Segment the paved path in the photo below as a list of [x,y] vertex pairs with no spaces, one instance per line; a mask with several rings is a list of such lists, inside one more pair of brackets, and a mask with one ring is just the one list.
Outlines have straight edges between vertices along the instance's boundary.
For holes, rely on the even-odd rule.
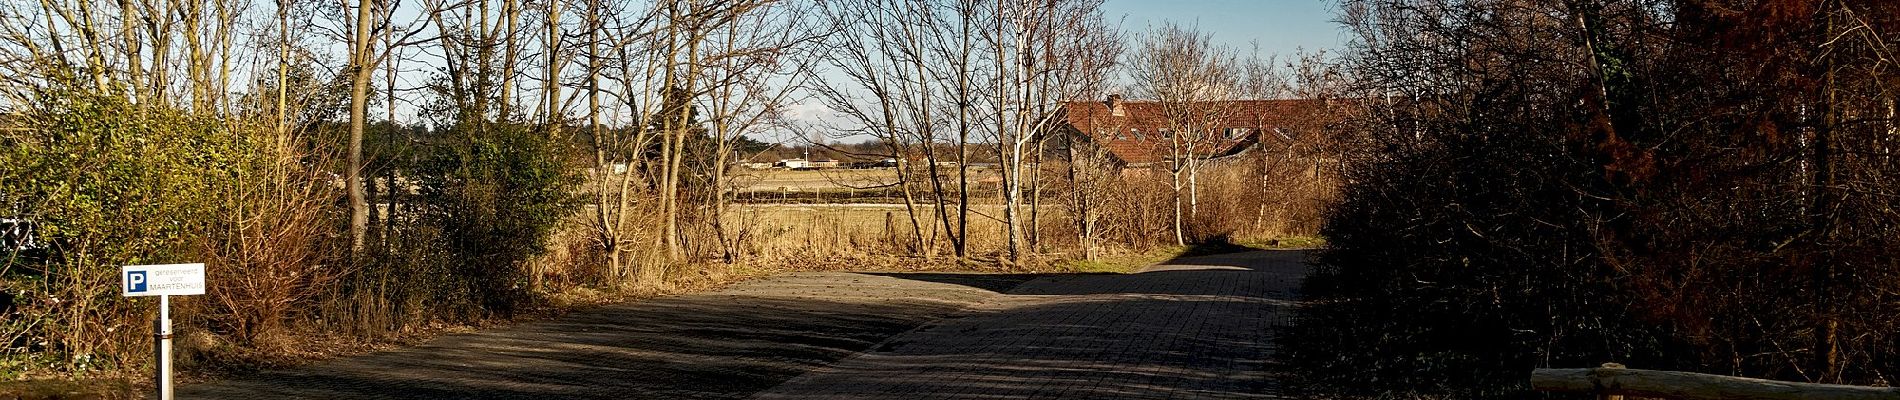
[[235,380],[179,387],[179,399],[732,399],[745,397],[790,378],[867,349],[886,338],[967,309],[1033,277],[1011,275],[798,273],[747,282],[716,292],[658,298],[576,312],[554,320],[441,337],[420,346],[336,360],[309,367],[264,373]]
[[900,335],[867,352],[813,373],[805,374],[754,397],[760,399],[1117,399],[1192,399],[1269,398],[1274,389],[1267,378],[1266,361],[1271,351],[1271,326],[1289,314],[1293,292],[1306,272],[1303,252],[1251,252],[1180,259],[1130,275],[1049,276],[1025,284],[977,307],[980,313]]
[[263,373],[241,379],[182,387],[179,398],[358,398],[503,398],[806,399],[865,398],[937,399],[1042,398],[1261,398],[1274,391],[1264,371],[1270,350],[1270,326],[1284,314],[1293,290],[1305,272],[1303,252],[1251,252],[1181,259],[1131,275],[989,275],[918,273],[799,273],[750,282],[717,292],[654,299],[579,312],[551,321],[439,338],[421,346],[343,359],[305,368]]

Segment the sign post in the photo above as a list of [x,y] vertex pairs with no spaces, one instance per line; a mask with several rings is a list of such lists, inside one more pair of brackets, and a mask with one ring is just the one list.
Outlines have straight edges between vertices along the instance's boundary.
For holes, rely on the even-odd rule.
[[155,380],[157,388],[157,400],[173,400],[171,349],[171,325],[169,315],[169,295],[203,295],[205,288],[204,263],[180,264],[122,266],[122,295],[126,297],[147,296],[159,296],[160,310],[158,318],[154,321],[155,335],[155,353],[157,368]]

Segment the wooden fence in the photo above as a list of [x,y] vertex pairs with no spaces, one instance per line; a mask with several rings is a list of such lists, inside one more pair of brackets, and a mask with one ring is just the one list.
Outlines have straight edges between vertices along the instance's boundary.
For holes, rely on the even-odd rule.
[[1537,369],[1532,372],[1531,385],[1534,390],[1550,392],[1594,393],[1603,400],[1621,400],[1623,396],[1687,400],[1726,400],[1735,399],[1758,400],[1825,399],[1860,400],[1865,399],[1900,400],[1900,388],[1874,387],[1790,382],[1686,372],[1628,369],[1619,364],[1609,363],[1598,368],[1560,369]]

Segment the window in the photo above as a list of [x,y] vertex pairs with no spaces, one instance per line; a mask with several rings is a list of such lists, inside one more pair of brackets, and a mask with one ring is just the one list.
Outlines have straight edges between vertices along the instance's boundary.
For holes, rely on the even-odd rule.
[[1172,138],[1172,133],[1170,129],[1163,128],[1158,130],[1158,137],[1164,139],[1168,139]]
[[1249,135],[1252,131],[1250,128],[1227,128],[1225,134],[1226,138],[1230,140],[1239,140],[1244,138]]
[[1139,128],[1131,128],[1129,131],[1132,135],[1135,140],[1146,140]]

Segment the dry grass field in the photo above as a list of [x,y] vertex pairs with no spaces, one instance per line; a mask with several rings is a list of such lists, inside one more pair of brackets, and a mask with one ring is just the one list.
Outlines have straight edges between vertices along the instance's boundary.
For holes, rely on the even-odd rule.
[[735,169],[734,181],[740,192],[808,191],[815,190],[846,190],[887,186],[896,183],[896,171],[892,169],[857,169],[811,170],[801,171],[780,169],[758,170]]
[[[770,259],[808,259],[822,255],[880,255],[913,254],[914,247],[918,246],[908,214],[902,204],[749,204],[735,207],[729,218],[756,236],[750,241],[754,255]],[[969,227],[970,247],[974,253],[983,254],[1001,249],[1005,240],[1004,226],[1001,220],[1002,207],[998,205],[979,205],[973,208]],[[1051,206],[1043,206],[1040,217],[1044,243],[1052,245],[1073,243],[1072,232],[1063,228],[1061,211]],[[922,226],[924,245],[938,249],[938,254],[950,254],[951,245],[931,209],[920,209],[917,223]]]
[[[893,186],[896,171],[891,169],[835,170],[741,170],[738,202],[726,218],[748,236],[742,239],[748,253],[767,260],[795,260],[806,263],[836,255],[951,255],[953,246],[937,213],[927,184],[912,187],[917,220],[905,209],[902,190]],[[1282,247],[1272,239],[1310,234],[1317,224],[1317,202],[1323,202],[1327,185],[1313,182],[1279,182],[1266,191],[1252,170],[1227,168],[1205,172],[1202,180],[1199,221],[1191,221],[1188,235]],[[1099,219],[1096,234],[1098,255],[1174,244],[1169,215],[1172,204],[1165,174],[1126,174],[1100,193],[1095,200]],[[1068,190],[1060,180],[1044,185],[1040,207],[1023,207],[1024,239],[1034,245],[1027,252],[1048,259],[1081,256],[1075,223],[1067,214]],[[973,257],[987,257],[1000,253],[1007,243],[996,170],[973,169],[968,246]]]
[[[845,191],[869,189],[894,185],[897,181],[896,169],[841,169],[807,170],[768,169],[764,170],[733,169],[733,181],[741,193],[820,191]],[[972,183],[976,184],[994,180],[997,174],[992,170],[975,168],[970,171]],[[940,172],[950,175],[945,184],[953,184],[955,169],[946,169]]]

